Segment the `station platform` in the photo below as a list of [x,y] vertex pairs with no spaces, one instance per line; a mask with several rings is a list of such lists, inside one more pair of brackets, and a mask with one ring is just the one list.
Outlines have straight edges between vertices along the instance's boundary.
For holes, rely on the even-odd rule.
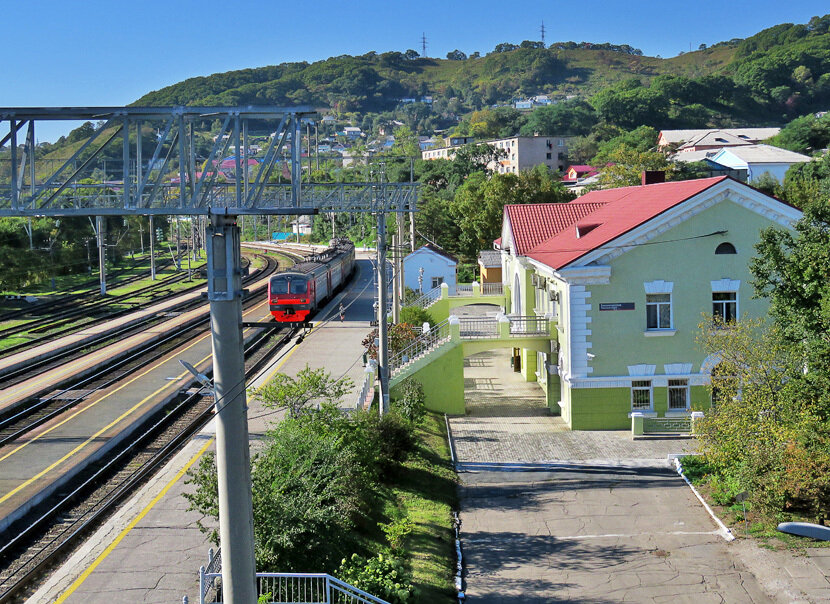
[[[181,602],[185,594],[191,603],[198,602],[198,568],[206,563],[210,544],[196,525],[199,515],[189,511],[182,493],[193,488],[186,483],[186,470],[196,464],[204,452],[212,449],[214,427],[212,423],[193,439],[136,495],[71,557],[28,601],[32,603],[51,602],[78,604],[110,604],[115,601],[157,602]],[[335,378],[349,376],[358,390],[364,375],[362,341],[371,330],[374,295],[372,262],[358,258],[357,272],[351,283],[317,314],[313,321],[314,327],[299,346],[281,351],[247,386],[256,388],[278,372],[294,375],[307,365],[312,368],[325,367]],[[249,399],[249,431],[253,447],[271,424],[282,416]],[[340,322],[338,308],[341,302],[346,308],[345,321]]]
[[[206,331],[179,347],[176,351],[140,370],[130,379],[93,393],[67,412],[45,423],[15,442],[0,448],[0,534],[22,516],[66,485],[88,464],[105,458],[108,452],[139,429],[146,419],[156,413],[181,392],[194,385],[194,377],[178,362],[183,359],[204,371],[210,367],[212,351],[210,332]],[[268,316],[268,302],[263,301],[245,312],[244,320],[265,320]],[[249,329],[242,333],[254,335],[254,329]]]

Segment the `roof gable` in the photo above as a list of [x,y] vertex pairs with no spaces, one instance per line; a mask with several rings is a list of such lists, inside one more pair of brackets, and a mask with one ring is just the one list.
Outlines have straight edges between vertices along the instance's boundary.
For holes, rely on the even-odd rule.
[[457,264],[458,260],[456,257],[433,244],[427,243],[409,254],[405,258],[405,260],[410,259],[419,254],[433,254],[441,257],[453,264]]

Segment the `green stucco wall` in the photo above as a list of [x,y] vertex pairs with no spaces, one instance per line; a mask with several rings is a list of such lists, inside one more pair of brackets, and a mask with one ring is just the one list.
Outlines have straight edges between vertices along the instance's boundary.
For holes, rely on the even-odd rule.
[[571,404],[569,426],[574,430],[621,430],[630,429],[630,420],[628,416],[630,409],[630,390],[626,388],[587,388],[585,389],[571,389],[570,394]]
[[[726,278],[741,281],[738,295],[740,316],[756,317],[765,314],[768,306],[765,300],[754,299],[748,266],[761,229],[772,225],[770,221],[730,201],[723,201],[667,231],[646,246],[637,247],[612,260],[610,284],[606,285],[589,285],[592,351],[596,356],[589,366],[593,368],[592,376],[628,376],[627,366],[642,363],[656,365],[656,374],[663,373],[663,365],[671,363],[693,363],[692,372],[698,373],[704,356],[695,341],[703,313],[712,314],[712,293],[710,281]],[[646,336],[646,296],[643,283],[656,280],[673,281],[672,308],[674,336]],[[635,311],[599,311],[600,303],[635,302]],[[734,255],[715,255],[715,248],[722,242],[731,242],[738,252]],[[720,230],[728,230],[728,234],[692,239]]]
[[[464,397],[463,350],[461,346],[456,346],[418,370],[413,377],[423,385],[427,408],[432,411],[454,415],[463,415],[465,411]],[[394,397],[398,394],[400,383],[390,389],[390,396]]]

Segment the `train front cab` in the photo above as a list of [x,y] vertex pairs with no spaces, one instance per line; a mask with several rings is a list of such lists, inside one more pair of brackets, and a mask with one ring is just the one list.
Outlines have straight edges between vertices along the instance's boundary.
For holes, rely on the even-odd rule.
[[310,314],[315,309],[315,281],[307,275],[282,273],[271,278],[269,286],[269,310],[277,322],[302,323],[307,321]]

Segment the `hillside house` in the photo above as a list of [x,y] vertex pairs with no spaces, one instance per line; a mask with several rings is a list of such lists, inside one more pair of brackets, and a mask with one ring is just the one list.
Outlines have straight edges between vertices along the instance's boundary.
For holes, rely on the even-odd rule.
[[812,159],[808,156],[765,144],[757,144],[737,147],[725,148],[710,158],[714,162],[736,170],[746,170],[748,180],[752,181],[767,173],[782,184],[786,173],[793,164],[807,162]]
[[[772,128],[743,128],[664,130],[659,133],[657,144],[659,150],[664,151],[671,146],[690,151],[701,150],[705,148],[719,148],[733,144],[756,144],[780,133],[780,128]],[[725,142],[717,144],[716,138],[720,138]]]
[[446,283],[449,289],[450,296],[456,293],[456,270],[458,262],[457,258],[432,244],[426,244],[403,258],[405,286],[416,292],[425,293]]
[[573,430],[630,429],[630,413],[637,411],[649,416],[688,415],[692,409],[707,409],[711,403],[708,385],[718,357],[704,357],[694,342],[704,313],[729,319],[764,316],[768,308],[766,300],[754,298],[748,264],[763,227],[788,227],[801,216],[799,210],[728,177],[721,177],[594,191],[566,204],[505,205],[500,245],[506,310],[514,316],[542,316],[556,318],[556,337],[548,354],[522,348],[521,371],[526,380],[537,382],[546,393],[550,410],[560,414]]

